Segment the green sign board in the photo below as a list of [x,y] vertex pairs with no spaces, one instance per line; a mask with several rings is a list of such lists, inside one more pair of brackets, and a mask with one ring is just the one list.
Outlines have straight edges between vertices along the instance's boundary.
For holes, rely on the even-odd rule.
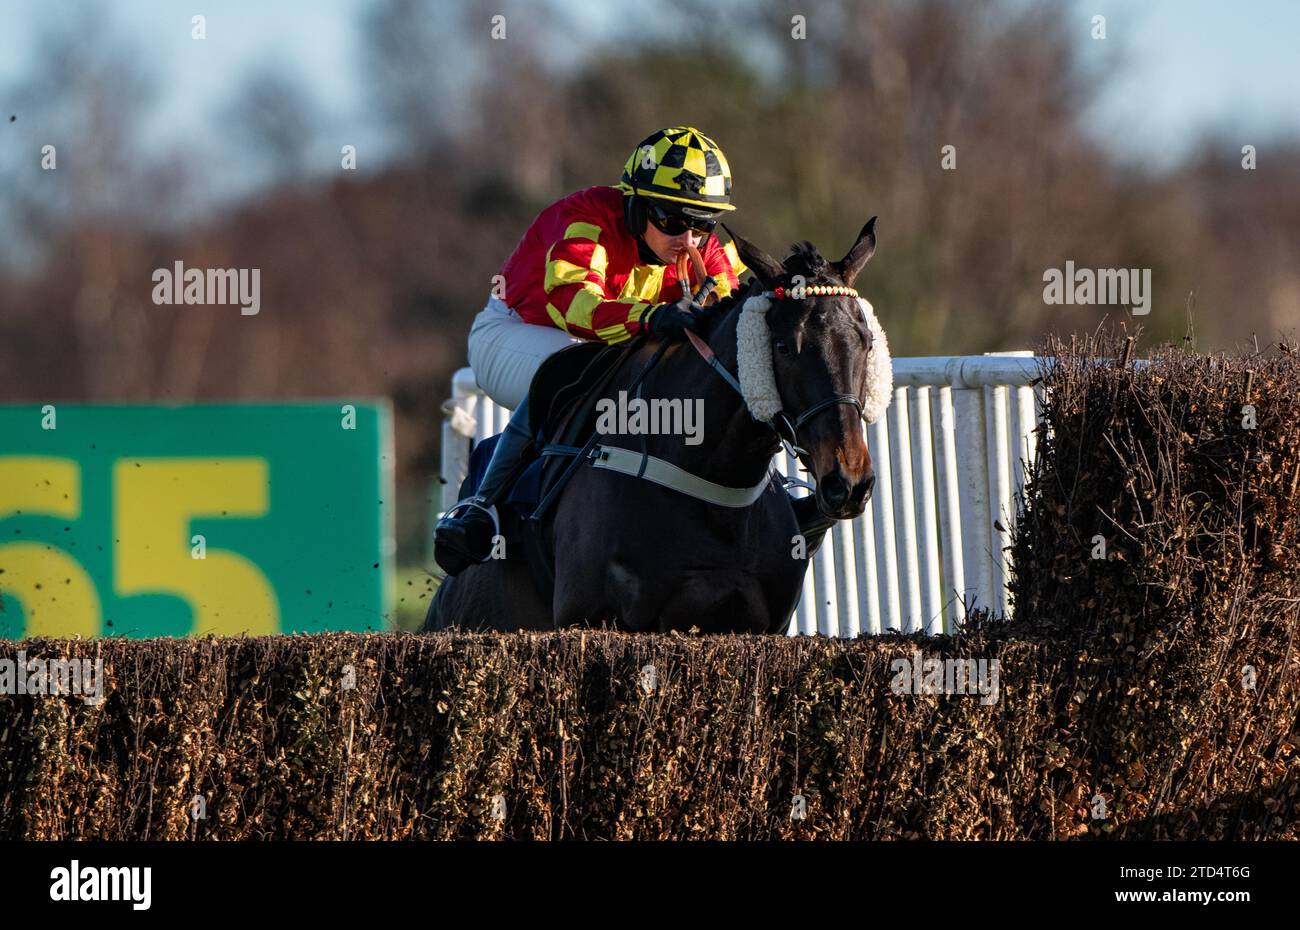
[[391,608],[393,577],[393,451],[391,415],[386,401],[168,406],[45,405],[0,407],[0,637],[120,635],[138,637],[215,634],[222,635],[385,629]]

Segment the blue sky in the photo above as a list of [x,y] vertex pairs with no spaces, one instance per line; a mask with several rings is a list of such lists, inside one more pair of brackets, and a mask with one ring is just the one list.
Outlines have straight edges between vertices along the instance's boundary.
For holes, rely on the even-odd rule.
[[[304,81],[314,93],[327,118],[344,124],[354,122],[364,108],[353,78],[360,66],[356,24],[370,0],[196,0],[190,4],[171,0],[89,0],[94,6],[110,8],[117,33],[132,39],[147,53],[150,70],[161,80],[162,92],[152,128],[161,140],[191,140],[211,135],[213,115],[235,93],[243,76],[254,66],[273,62]],[[66,16],[75,5],[62,0],[0,0],[0,94],[8,81],[21,75],[28,66],[33,39],[51,18]],[[207,16],[207,39],[201,42],[191,39],[191,17],[198,12]]]
[[[1181,155],[1206,130],[1219,127],[1244,144],[1284,135],[1300,135],[1300,3],[1290,0],[1240,0],[1234,3],[1197,0],[1094,0],[1070,4],[1085,30],[1094,14],[1106,15],[1108,40],[1121,42],[1127,57],[1108,92],[1095,106],[1090,121],[1106,138],[1114,138],[1130,158],[1161,166]],[[1088,52],[1101,52],[1101,42]]]
[[[1122,47],[1127,59],[1108,92],[1090,108],[1089,123],[1128,158],[1158,167],[1176,161],[1207,128],[1220,127],[1245,144],[1281,134],[1300,135],[1299,66],[1300,3],[1295,0],[1253,0],[1236,3],[1192,0],[1062,0],[1061,8],[1086,38],[1094,13],[1107,16],[1107,42],[1085,42],[1084,56],[1098,62]],[[376,152],[383,144],[370,123],[356,77],[361,65],[356,23],[371,0],[159,0],[91,0],[110,7],[119,30],[136,38],[163,84],[163,94],[150,131],[161,144],[220,145],[221,127],[212,121],[252,64],[273,60],[304,80],[319,99],[327,133],[347,135],[347,140]],[[24,71],[41,21],[75,8],[63,0],[0,0],[0,90]],[[599,9],[597,28],[607,29],[618,20],[615,5],[578,0],[584,10]],[[190,40],[190,17],[199,11],[208,18],[207,42]],[[451,0],[435,0],[437,8],[456,16]],[[502,0],[504,11],[518,5]]]

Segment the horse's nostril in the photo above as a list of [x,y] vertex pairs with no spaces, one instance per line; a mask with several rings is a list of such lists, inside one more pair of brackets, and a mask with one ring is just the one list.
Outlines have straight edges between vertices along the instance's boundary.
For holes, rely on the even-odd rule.
[[822,495],[825,502],[830,508],[841,508],[849,498],[851,491],[850,484],[839,474],[830,476],[822,481]]

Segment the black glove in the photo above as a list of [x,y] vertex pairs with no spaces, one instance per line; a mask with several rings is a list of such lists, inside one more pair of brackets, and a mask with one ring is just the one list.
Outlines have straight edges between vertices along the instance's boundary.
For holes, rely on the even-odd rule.
[[[726,301],[719,298],[710,303],[706,303],[697,314],[697,321],[696,332],[704,334],[710,331],[713,325],[720,317],[725,315],[735,305],[735,301]],[[742,306],[744,297],[742,293],[739,297]]]
[[641,316],[641,323],[656,337],[669,341],[683,338],[686,330],[695,330],[699,322],[698,314],[704,309],[687,299],[683,298],[674,303],[665,303],[647,309]]

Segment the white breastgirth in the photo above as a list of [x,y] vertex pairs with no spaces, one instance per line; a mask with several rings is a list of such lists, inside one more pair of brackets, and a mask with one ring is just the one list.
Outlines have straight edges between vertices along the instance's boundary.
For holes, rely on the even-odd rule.
[[610,470],[635,477],[639,474],[641,478],[709,503],[730,508],[742,508],[754,504],[772,480],[772,472],[767,473],[754,487],[738,488],[721,485],[704,479],[661,459],[630,450],[599,445],[594,451],[593,468]]

